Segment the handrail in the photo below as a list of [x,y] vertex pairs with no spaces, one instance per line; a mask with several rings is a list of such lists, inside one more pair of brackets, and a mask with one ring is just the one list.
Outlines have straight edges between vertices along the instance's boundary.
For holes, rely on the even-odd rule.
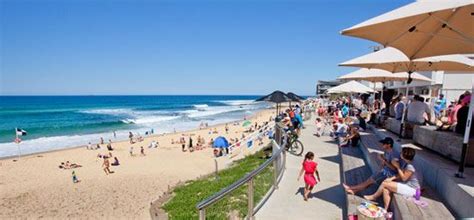
[[[197,209],[201,209],[205,208],[221,199],[223,197],[224,197],[239,187],[243,185],[248,182],[248,181],[254,177],[259,174],[267,167],[278,157],[279,157],[278,154],[281,154],[283,150],[286,150],[284,148],[280,148],[279,151],[266,161],[257,168],[229,186],[223,189],[206,199],[200,202],[196,207]],[[273,139],[272,142],[276,142]]]
[[[257,168],[235,182],[211,196],[202,201],[195,206],[199,211],[199,218],[202,220],[206,219],[205,209],[213,204],[217,202],[237,189],[245,184],[249,183],[249,204],[248,217],[252,218],[255,212],[254,208],[258,209],[263,205],[260,203],[255,207],[253,203],[253,181],[254,177],[263,172],[270,164],[274,163],[275,167],[274,179],[274,183],[273,185],[262,200],[266,200],[270,196],[271,192],[276,189],[278,184],[281,179],[283,172],[285,168],[285,157],[282,165],[278,167],[278,163],[277,159],[280,159],[285,153],[285,147],[282,147],[286,144],[279,145],[273,138],[272,142],[273,146],[277,146],[279,147],[278,151],[274,152],[273,153],[272,157],[267,160]],[[277,137],[276,133],[275,136],[279,142],[282,140],[285,142],[286,138]],[[278,128],[281,131],[277,124],[275,127],[275,132]],[[282,135],[287,133],[281,132]]]

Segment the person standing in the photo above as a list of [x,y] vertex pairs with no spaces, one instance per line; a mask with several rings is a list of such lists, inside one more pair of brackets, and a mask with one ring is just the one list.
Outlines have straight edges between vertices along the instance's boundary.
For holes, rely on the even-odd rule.
[[395,105],[394,109],[395,113],[395,119],[398,120],[402,120],[403,114],[404,109],[405,111],[405,104],[407,101],[406,97],[403,96]]
[[110,162],[107,156],[104,156],[103,158],[104,160],[102,165],[103,169],[106,174],[107,175],[113,172],[110,171]]
[[130,130],[129,135],[130,144],[133,144],[133,136],[134,136],[132,132]]
[[[305,187],[303,197],[304,195],[304,201],[308,200],[309,195],[314,187],[320,179],[319,173],[317,169],[317,163],[313,161],[314,159],[314,153],[310,151],[306,153],[305,158],[302,164],[302,167],[298,176],[297,180],[298,182],[303,174],[304,174]],[[317,179],[316,181],[315,175],[316,173]]]
[[194,149],[193,144],[193,141],[191,137],[189,139],[189,143],[188,147],[191,153]]

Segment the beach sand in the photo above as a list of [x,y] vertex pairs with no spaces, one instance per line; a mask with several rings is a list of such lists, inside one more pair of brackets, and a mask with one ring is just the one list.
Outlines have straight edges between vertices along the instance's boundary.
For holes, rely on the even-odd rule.
[[[190,134],[194,134],[192,143],[196,144],[198,135],[203,136],[207,144],[210,139],[221,135],[227,138],[240,138],[244,129],[241,125],[228,124],[231,131],[226,135],[224,124],[214,126],[219,133],[209,135],[209,129],[198,130],[161,135],[147,136],[143,142],[133,144],[135,153],[134,157],[129,155],[130,145],[128,141],[113,142],[113,156],[120,160],[121,165],[116,167],[112,166],[111,170],[115,172],[107,176],[102,168],[103,159],[97,158],[98,153],[109,154],[104,144],[100,150],[88,150],[84,147],[31,155],[22,157],[19,161],[13,162],[13,158],[0,160],[0,219],[17,218],[52,218],[56,219],[73,218],[93,218],[150,219],[149,208],[151,203],[171,187],[181,181],[191,180],[213,172],[215,168],[213,156],[211,148],[192,152],[182,152],[180,144],[171,145],[171,139],[177,140],[184,134],[188,141]],[[250,119],[253,123],[258,122],[261,126],[275,112],[271,110],[265,110],[258,113]],[[58,168],[61,162],[78,163],[84,167],[73,169],[64,170]],[[160,143],[158,148],[149,149],[148,145],[152,140],[156,140]],[[219,158],[219,167],[223,168],[231,159]],[[73,184],[71,172],[74,170],[80,182]],[[146,156],[140,156],[140,146],[144,146]]]

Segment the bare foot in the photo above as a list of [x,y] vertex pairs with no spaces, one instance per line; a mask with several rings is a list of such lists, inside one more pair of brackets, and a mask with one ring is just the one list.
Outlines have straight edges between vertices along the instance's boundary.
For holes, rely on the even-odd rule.
[[308,197],[307,199],[305,196],[304,201],[308,201]]
[[355,194],[353,190],[347,185],[346,184],[342,184],[346,192],[353,195]]

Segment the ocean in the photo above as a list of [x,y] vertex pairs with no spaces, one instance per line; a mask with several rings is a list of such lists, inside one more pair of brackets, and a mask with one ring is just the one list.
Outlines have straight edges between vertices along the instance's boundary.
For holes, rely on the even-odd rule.
[[27,131],[27,135],[21,137],[22,141],[20,145],[22,154],[28,154],[85,145],[89,142],[98,143],[101,136],[106,141],[113,138],[113,132],[116,132],[117,140],[126,139],[129,131],[143,135],[153,128],[155,134],[195,129],[203,122],[213,125],[242,119],[260,110],[271,107],[266,103],[254,102],[257,96],[0,96],[0,157],[5,157],[17,155],[19,147],[14,143],[15,135],[15,128],[20,128]]

